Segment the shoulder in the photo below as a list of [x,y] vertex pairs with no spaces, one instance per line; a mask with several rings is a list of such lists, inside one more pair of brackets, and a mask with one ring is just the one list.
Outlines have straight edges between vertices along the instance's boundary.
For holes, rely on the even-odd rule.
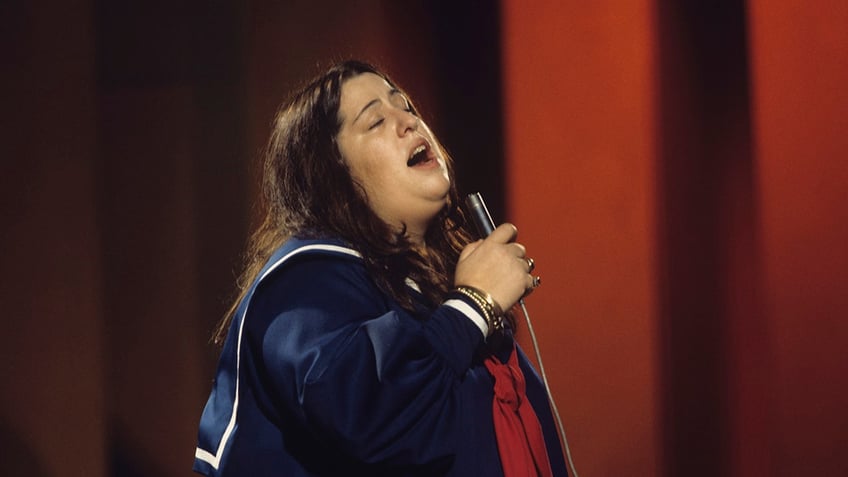
[[[292,238],[287,241],[271,255],[253,283],[253,288],[258,288],[266,282],[273,281],[290,269],[297,268],[302,272],[304,268],[318,272],[317,268],[321,268],[325,273],[328,269],[359,269],[364,270],[364,264],[361,253],[343,242],[335,239],[310,239]],[[310,263],[310,266],[304,267],[302,263]],[[320,275],[316,273],[308,273],[309,276]]]
[[362,262],[362,255],[356,250],[342,241],[335,239],[312,239],[292,238],[287,241],[270,256],[257,279],[259,283],[283,265],[307,257],[320,257],[345,261]]
[[350,306],[355,302],[361,306],[374,302],[375,297],[381,294],[366,269],[360,253],[348,245],[338,240],[326,239],[290,239],[271,256],[255,281],[251,301],[251,308],[270,306],[274,308],[297,306],[303,306],[334,309],[338,306]]

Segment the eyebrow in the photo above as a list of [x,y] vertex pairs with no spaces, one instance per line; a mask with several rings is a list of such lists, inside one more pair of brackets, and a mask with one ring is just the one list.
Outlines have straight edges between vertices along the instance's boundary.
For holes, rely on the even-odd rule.
[[[382,102],[379,98],[375,98],[367,103],[360,111],[353,120],[351,124],[354,124],[364,112],[373,106]],[[402,92],[396,88],[392,88],[389,92],[388,96],[391,97]]]
[[366,110],[375,105],[381,102],[381,100],[379,99],[373,99],[364,106],[356,116],[352,122],[351,124],[355,124],[356,122],[359,118]]

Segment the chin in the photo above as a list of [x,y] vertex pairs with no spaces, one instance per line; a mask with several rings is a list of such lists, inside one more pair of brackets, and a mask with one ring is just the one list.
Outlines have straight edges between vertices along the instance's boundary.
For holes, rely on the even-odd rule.
[[451,184],[449,180],[445,174],[444,180],[437,186],[433,188],[435,192],[434,196],[446,201],[450,192],[450,188]]
[[448,187],[443,191],[439,191],[432,195],[434,203],[438,203],[439,205],[438,211],[436,213],[442,209],[448,202],[449,197],[450,187]]

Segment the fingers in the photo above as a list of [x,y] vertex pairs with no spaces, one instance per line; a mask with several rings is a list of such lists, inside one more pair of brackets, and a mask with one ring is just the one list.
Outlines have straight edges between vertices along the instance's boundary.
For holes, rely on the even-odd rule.
[[485,291],[505,310],[510,308],[521,298],[530,294],[539,284],[540,280],[532,274],[536,266],[535,260],[526,256],[526,248],[516,241],[517,229],[513,224],[505,223],[495,229],[487,238],[469,244],[461,253],[455,276],[455,284],[472,286]]
[[491,240],[500,243],[506,244],[514,241],[517,236],[518,231],[516,227],[512,224],[508,223],[504,223],[496,228],[487,238],[487,240]]
[[465,258],[474,253],[474,252],[483,242],[482,240],[478,240],[471,243],[466,246],[462,251],[459,258],[460,261],[463,261]]
[[535,268],[535,260],[532,258],[528,257],[524,257],[520,259],[525,262],[527,266],[527,274],[532,273],[532,272]]
[[526,249],[522,244],[515,242],[518,232],[516,227],[512,224],[508,223],[504,223],[493,231],[486,240],[489,241],[506,245],[506,250],[512,255],[523,260],[526,254]]
[[505,223],[495,229],[489,236],[484,239],[471,243],[464,248],[460,255],[459,260],[461,261],[474,253],[477,249],[486,244],[484,248],[499,248],[502,252],[513,256],[523,260],[526,254],[525,247],[521,244],[514,241],[517,236],[517,229],[513,224]]
[[534,290],[540,286],[541,282],[541,276],[530,276],[529,286],[525,290],[523,297],[530,295]]

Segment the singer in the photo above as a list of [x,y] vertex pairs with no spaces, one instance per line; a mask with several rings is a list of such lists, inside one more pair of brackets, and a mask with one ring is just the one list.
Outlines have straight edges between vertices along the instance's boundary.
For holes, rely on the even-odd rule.
[[502,224],[483,240],[472,240],[459,197],[450,159],[409,98],[385,74],[365,63],[350,61],[332,67],[294,95],[279,112],[269,144],[264,169],[264,219],[252,237],[237,300],[217,330],[216,341],[223,344],[215,382],[201,418],[194,470],[208,476],[567,476],[566,467],[542,382],[513,338],[514,320],[509,309],[540,283],[512,224]]

